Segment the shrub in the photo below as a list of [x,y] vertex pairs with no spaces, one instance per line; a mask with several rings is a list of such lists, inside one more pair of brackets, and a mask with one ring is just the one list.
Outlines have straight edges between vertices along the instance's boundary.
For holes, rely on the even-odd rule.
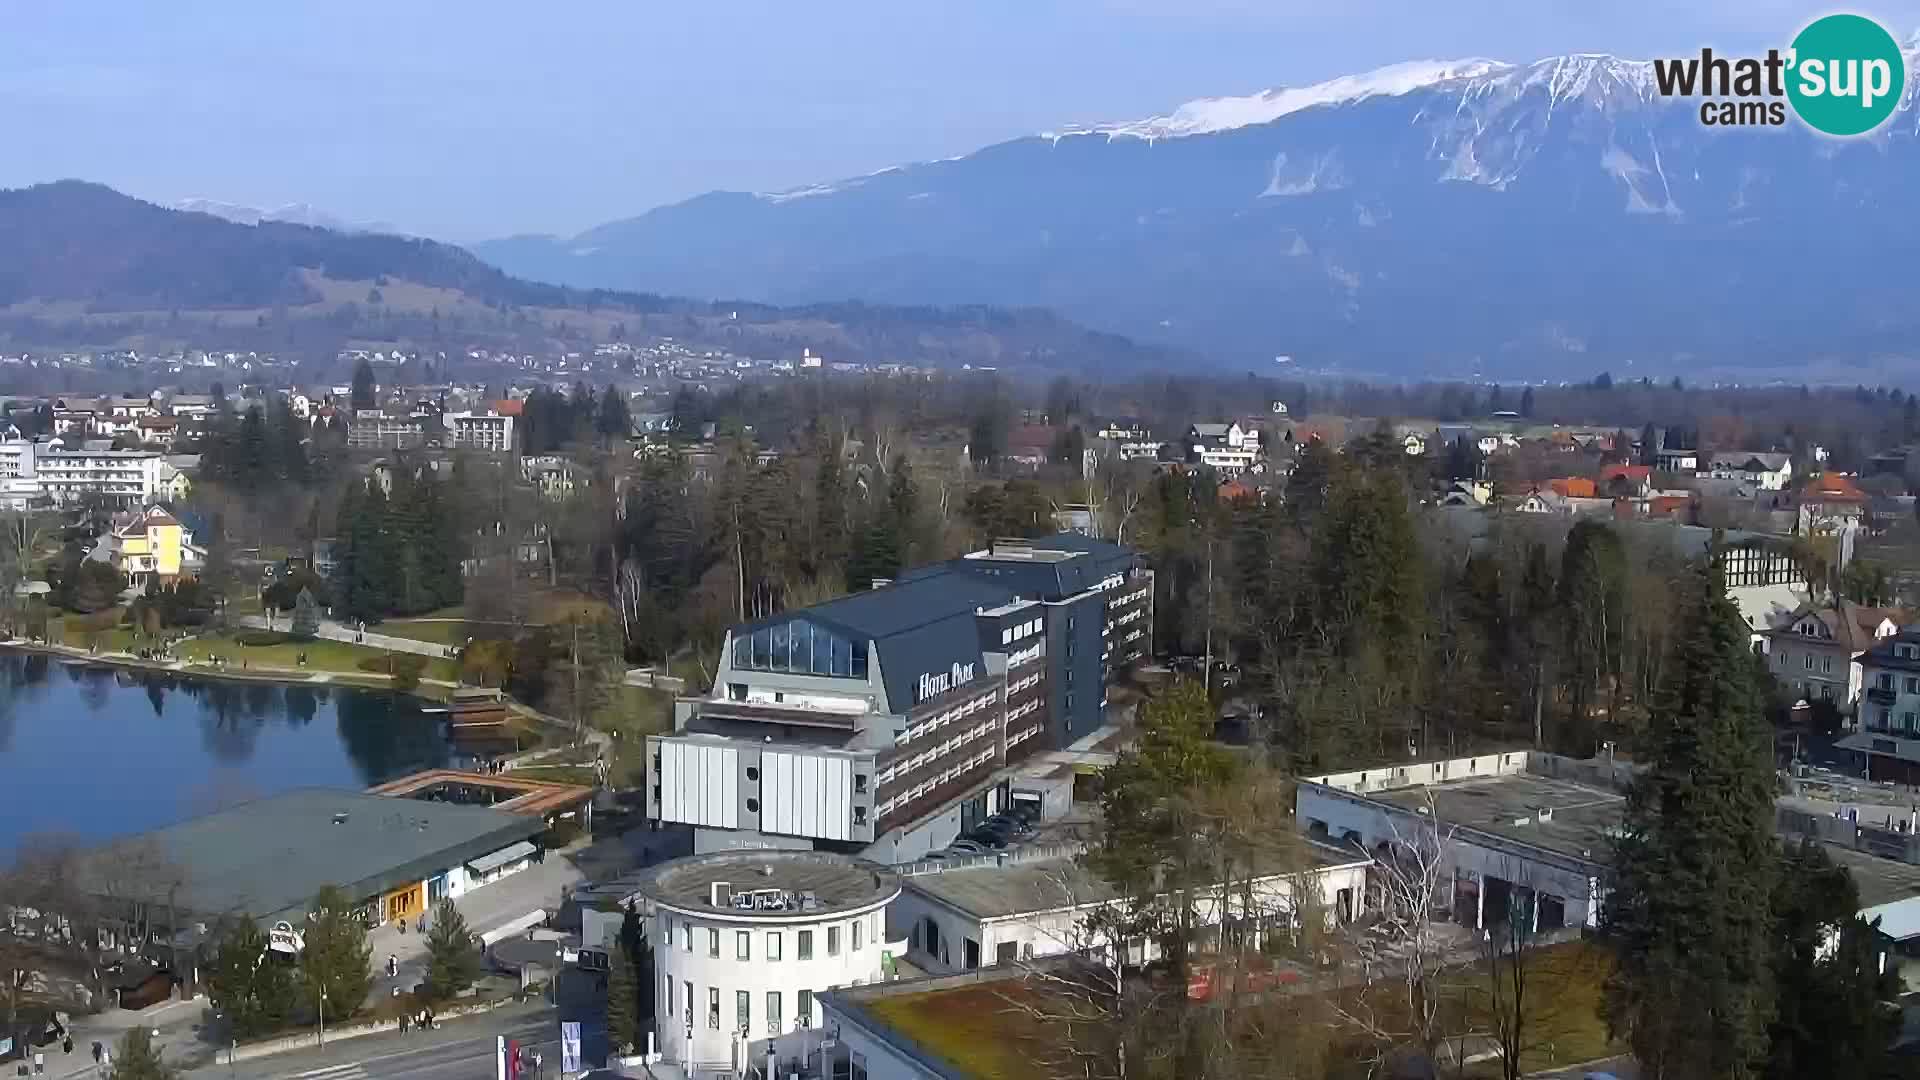
[[560,819],[552,823],[541,836],[540,843],[543,848],[550,851],[561,849],[581,837],[583,830],[579,822],[573,819]]
[[245,630],[236,635],[236,640],[240,645],[252,647],[266,647],[286,644],[292,640],[288,634],[277,631],[255,630]]

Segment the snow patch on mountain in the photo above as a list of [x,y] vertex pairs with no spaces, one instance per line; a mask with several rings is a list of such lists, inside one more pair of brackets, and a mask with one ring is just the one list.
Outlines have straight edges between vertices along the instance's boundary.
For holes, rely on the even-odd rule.
[[1103,135],[1110,139],[1128,137],[1152,140],[1214,133],[1269,122],[1308,108],[1349,103],[1376,96],[1397,96],[1456,79],[1476,78],[1511,69],[1511,65],[1482,58],[1441,61],[1425,60],[1395,64],[1365,73],[1343,76],[1305,87],[1269,89],[1249,96],[1198,99],[1179,106],[1169,115],[1136,121],[1072,127],[1041,134],[1051,139],[1083,135]]

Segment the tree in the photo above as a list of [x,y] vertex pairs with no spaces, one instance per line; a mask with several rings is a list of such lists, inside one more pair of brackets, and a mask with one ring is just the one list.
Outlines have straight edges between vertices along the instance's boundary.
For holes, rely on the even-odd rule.
[[269,1032],[284,1024],[298,997],[292,970],[269,951],[269,940],[256,921],[243,913],[228,921],[221,931],[207,975],[211,999],[226,1015],[237,1037],[249,1037]]
[[640,1034],[640,1018],[637,1012],[638,988],[636,960],[623,940],[616,946],[611,962],[607,986],[606,1021],[609,1043],[620,1053],[628,1053],[638,1045]]
[[470,987],[479,976],[480,966],[476,943],[463,916],[449,897],[443,897],[434,907],[427,945],[428,965],[425,981],[427,994],[434,1000],[443,1001],[452,999]]
[[1777,1011],[1768,1031],[1771,1047],[1765,1074],[1771,1080],[1786,1080],[1815,1075],[1840,1080],[1877,1080],[1901,1074],[1890,1051],[1900,1032],[1899,979],[1893,971],[1881,972],[1876,929],[1858,916],[1859,894],[1848,870],[1833,863],[1823,844],[1809,840],[1783,848],[1772,901],[1774,968],[1777,985]]
[[609,384],[601,397],[595,419],[595,429],[605,442],[611,443],[626,439],[632,433],[632,422],[627,398],[613,385]]
[[1718,556],[1687,573],[1675,651],[1648,724],[1647,769],[1632,785],[1614,858],[1615,882],[1602,916],[1617,949],[1617,968],[1605,987],[1604,1015],[1612,1032],[1626,1040],[1649,1076],[1748,1079],[1759,1075],[1768,1052],[1767,1027],[1774,1010],[1771,903],[1777,868],[1770,733],[1761,714],[1748,628],[1726,595]]
[[313,640],[317,636],[319,627],[319,607],[310,588],[302,588],[296,598],[290,630],[293,637],[298,640],[305,641]]
[[311,906],[301,957],[301,972],[306,999],[320,1001],[324,1015],[343,1021],[360,1008],[373,984],[372,956],[365,925],[358,919],[356,907],[342,889],[330,885],[319,890]]
[[360,358],[357,363],[352,378],[350,400],[350,405],[354,410],[375,408],[377,383],[371,364],[366,358]]
[[1531,386],[1527,386],[1522,393],[1518,410],[1521,417],[1527,419],[1533,419],[1535,406],[1535,395],[1534,390]]
[[115,1046],[112,1067],[107,1080],[175,1080],[179,1073],[164,1063],[159,1049],[153,1044],[150,1030],[141,1024],[127,1030]]
[[619,945],[632,957],[637,993],[636,1014],[643,1018],[652,1016],[654,1011],[654,956],[652,947],[644,930],[644,918],[630,900],[625,909],[619,933]]
[[[1191,943],[1199,922],[1193,892],[1218,883],[1195,826],[1197,798],[1232,779],[1238,765],[1226,747],[1212,741],[1216,713],[1201,682],[1183,679],[1161,690],[1139,710],[1137,743],[1122,751],[1102,777],[1101,800],[1104,824],[1089,861],[1122,897],[1123,916],[1132,937],[1157,938],[1175,983],[1185,985]],[[1162,894],[1175,898],[1169,912]]]

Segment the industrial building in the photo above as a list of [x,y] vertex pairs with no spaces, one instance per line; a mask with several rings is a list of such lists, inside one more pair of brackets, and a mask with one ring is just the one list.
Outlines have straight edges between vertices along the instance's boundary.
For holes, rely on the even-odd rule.
[[1019,764],[1039,751],[1064,748],[1101,729],[1111,678],[1151,651],[1153,575],[1138,555],[1117,545],[1076,534],[995,543],[987,549],[917,570],[869,591],[735,626],[728,634],[710,693],[676,703],[676,731],[647,739],[648,810],[659,820],[694,825],[698,852],[752,847],[823,848],[898,864],[938,849],[1019,798],[1041,798],[1018,787]]

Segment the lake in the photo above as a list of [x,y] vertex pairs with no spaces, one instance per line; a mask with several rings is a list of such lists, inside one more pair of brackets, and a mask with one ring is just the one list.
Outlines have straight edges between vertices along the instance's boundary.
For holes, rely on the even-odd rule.
[[0,649],[0,863],[6,862],[22,836],[54,831],[96,840],[139,832],[258,797],[308,785],[359,789],[419,769],[461,763],[463,757],[447,740],[443,714],[424,713],[420,700],[393,693],[323,686],[231,682],[68,663],[61,659]]

